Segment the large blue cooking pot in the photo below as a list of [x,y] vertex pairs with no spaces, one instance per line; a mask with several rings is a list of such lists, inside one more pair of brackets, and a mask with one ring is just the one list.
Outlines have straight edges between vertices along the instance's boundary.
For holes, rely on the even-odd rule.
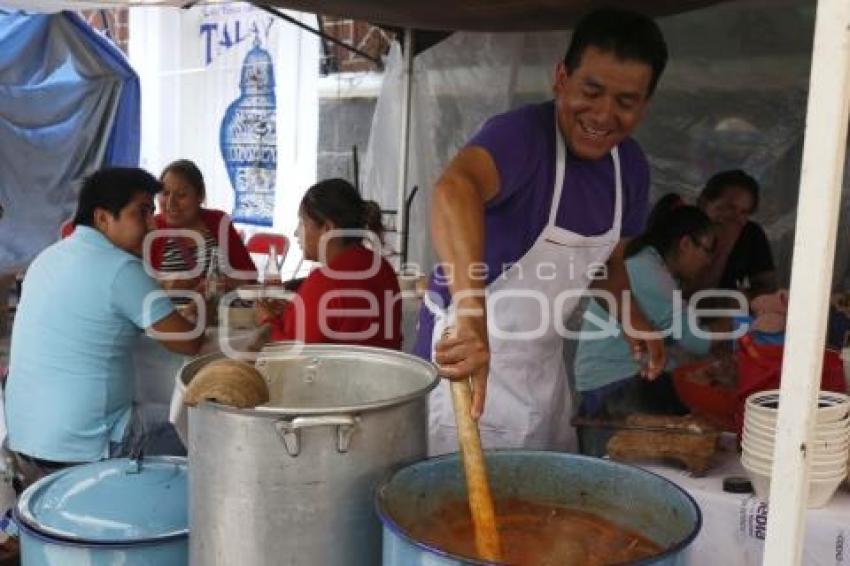
[[188,562],[187,466],[185,458],[167,457],[151,457],[143,460],[113,459],[67,468],[39,480],[24,491],[15,509],[15,516],[20,528],[22,565],[28,566],[185,566]]
[[[592,513],[646,536],[667,550],[653,558],[632,563],[665,566],[684,564],[684,549],[696,538],[701,526],[701,512],[693,498],[672,482],[642,469],[607,460],[555,452],[515,451],[489,451],[485,453],[492,492],[496,498],[516,497],[531,501],[563,505]],[[377,511],[383,523],[383,566],[441,566],[487,563],[453,555],[413,539],[400,527],[428,516],[446,502],[466,498],[465,480],[461,463],[457,453],[419,462],[394,473],[376,492]]]

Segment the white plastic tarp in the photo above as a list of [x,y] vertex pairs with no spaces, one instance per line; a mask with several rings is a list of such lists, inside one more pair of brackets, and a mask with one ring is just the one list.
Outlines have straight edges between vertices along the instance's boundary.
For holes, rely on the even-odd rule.
[[[797,0],[779,11],[748,3],[725,4],[658,20],[669,43],[671,59],[645,119],[636,134],[652,165],[652,199],[674,190],[693,201],[710,175],[723,169],[742,168],[756,177],[762,185],[762,202],[755,219],[763,224],[772,242],[781,280],[786,284],[789,280],[809,73],[815,4],[814,0]],[[550,97],[554,65],[562,58],[569,38],[569,32],[491,34],[457,33],[416,57],[414,67],[409,186],[420,186],[411,211],[410,260],[428,270],[435,259],[427,235],[431,189],[443,167],[487,117],[517,106]],[[389,55],[385,79],[374,117],[372,132],[363,170],[363,189],[387,208],[396,208],[402,75],[402,52],[396,44]],[[839,237],[836,259],[836,284],[843,284],[850,265],[850,239]],[[845,195],[839,234],[847,234],[850,202]]]

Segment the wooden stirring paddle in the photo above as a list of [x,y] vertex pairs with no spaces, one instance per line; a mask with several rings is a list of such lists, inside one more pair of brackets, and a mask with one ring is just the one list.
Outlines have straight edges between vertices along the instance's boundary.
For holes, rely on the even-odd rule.
[[452,400],[458,431],[458,438],[466,479],[470,510],[474,528],[476,548],[480,558],[490,561],[501,562],[502,556],[499,535],[496,524],[495,512],[482,450],[478,426],[471,416],[471,390],[469,380],[451,381]]

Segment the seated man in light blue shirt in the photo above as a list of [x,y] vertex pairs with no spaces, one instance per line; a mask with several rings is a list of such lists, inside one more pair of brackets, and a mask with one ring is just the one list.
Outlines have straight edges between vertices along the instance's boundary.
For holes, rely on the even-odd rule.
[[[204,336],[176,311],[155,280],[146,273],[141,260],[144,237],[152,228],[153,198],[162,186],[154,177],[139,168],[102,169],[85,179],[79,197],[73,234],[40,252],[27,271],[12,333],[9,375],[6,390],[6,414],[9,446],[29,469],[41,474],[66,465],[126,454],[144,435],[157,433],[133,407],[134,377],[131,350],[140,330],[149,329],[170,335],[160,343],[174,352],[190,355],[198,352]],[[156,424],[160,429],[168,425],[167,420]]]
[[[711,222],[705,214],[695,207],[676,204],[666,211],[663,205],[657,205],[646,231],[627,245],[625,262],[633,297],[655,330],[668,333],[667,342],[677,344],[692,354],[707,355],[713,343],[711,337],[690,324],[687,306],[679,293],[680,281],[693,279],[703,272],[712,262],[716,239]],[[576,388],[580,395],[579,415],[584,417],[620,420],[632,413],[671,414],[684,414],[689,411],[678,399],[668,372],[653,381],[640,377],[640,362],[635,359],[619,325],[612,322],[606,311],[595,298],[590,303],[583,322],[574,368]],[[610,431],[585,428],[579,428],[580,449],[584,454],[603,455]],[[596,321],[608,321],[608,328]],[[608,332],[612,328],[617,332]]]

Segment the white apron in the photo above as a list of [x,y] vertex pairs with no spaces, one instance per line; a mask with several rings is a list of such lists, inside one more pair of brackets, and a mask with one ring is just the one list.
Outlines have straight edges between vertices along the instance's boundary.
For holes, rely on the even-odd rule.
[[[622,211],[622,187],[619,157],[616,146],[611,152],[615,171],[616,192],[613,223],[609,231],[599,236],[587,237],[556,226],[556,216],[561,198],[566,161],[565,144],[555,121],[556,161],[555,182],[548,223],[529,251],[515,264],[486,287],[490,351],[491,355],[485,409],[479,423],[483,448],[520,448],[546,450],[576,451],[576,434],[570,423],[572,408],[563,353],[564,339],[559,333],[554,316],[565,322],[579,301],[579,296],[589,285],[588,271],[592,264],[604,264],[620,238]],[[449,385],[445,379],[429,396],[429,456],[458,451],[457,435]],[[428,300],[426,293],[426,304],[435,317],[431,351],[446,327],[456,319],[452,307],[446,311]],[[494,336],[494,329],[512,332],[540,330],[535,338],[511,338]],[[541,329],[541,315],[547,322]],[[533,294],[537,301],[528,298]]]

